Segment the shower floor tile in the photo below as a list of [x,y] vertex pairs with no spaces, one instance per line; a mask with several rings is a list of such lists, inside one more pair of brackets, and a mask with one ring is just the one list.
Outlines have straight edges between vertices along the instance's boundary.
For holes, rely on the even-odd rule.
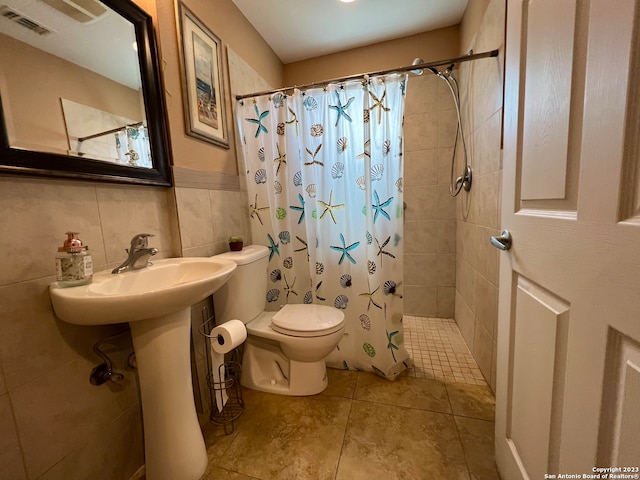
[[480,370],[468,348],[454,320],[439,318],[410,316],[404,315],[403,321],[405,336],[405,345],[414,362],[414,367],[407,371],[408,376],[420,378],[435,379],[445,383],[464,383],[474,385],[488,386]]

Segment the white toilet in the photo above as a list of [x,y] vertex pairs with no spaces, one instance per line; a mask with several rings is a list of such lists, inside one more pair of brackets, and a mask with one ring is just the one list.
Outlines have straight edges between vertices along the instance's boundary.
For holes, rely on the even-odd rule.
[[245,344],[242,365],[241,384],[246,387],[267,392],[286,395],[312,395],[322,392],[327,386],[325,359],[338,344],[344,334],[344,313],[332,307],[312,304],[289,304],[275,312],[265,311],[268,276],[268,247],[252,244],[241,251],[224,253],[216,256],[235,261],[238,267],[227,283],[214,294],[214,305],[217,325],[233,319],[239,319],[245,323],[248,335]]

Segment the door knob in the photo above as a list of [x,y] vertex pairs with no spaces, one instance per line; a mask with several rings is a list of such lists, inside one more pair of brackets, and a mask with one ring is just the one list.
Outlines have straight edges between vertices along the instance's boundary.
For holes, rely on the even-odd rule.
[[500,236],[491,236],[490,239],[492,245],[501,250],[505,251],[510,249],[512,245],[512,238],[510,232],[507,230],[503,230]]

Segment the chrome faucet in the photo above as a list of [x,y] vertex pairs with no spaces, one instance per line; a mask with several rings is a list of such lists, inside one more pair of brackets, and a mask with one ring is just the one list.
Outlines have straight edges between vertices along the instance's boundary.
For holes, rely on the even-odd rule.
[[133,270],[145,268],[149,263],[149,258],[158,253],[157,248],[148,248],[148,237],[152,237],[152,234],[136,234],[131,241],[130,248],[125,250],[128,254],[127,259],[118,267],[111,271],[114,274],[118,274],[129,270]]

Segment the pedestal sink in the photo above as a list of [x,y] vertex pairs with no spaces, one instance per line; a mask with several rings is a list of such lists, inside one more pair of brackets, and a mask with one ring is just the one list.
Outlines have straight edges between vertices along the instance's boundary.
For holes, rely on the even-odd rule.
[[194,404],[191,376],[190,351],[190,307],[210,295],[224,284],[236,268],[235,261],[213,258],[175,258],[156,260],[147,268],[116,274],[106,271],[95,274],[91,284],[63,289],[54,284],[49,287],[54,311],[61,320],[78,325],[96,325],[129,322],[136,355],[141,394],[145,440],[146,479],[151,480],[198,480],[207,467],[207,455]]

